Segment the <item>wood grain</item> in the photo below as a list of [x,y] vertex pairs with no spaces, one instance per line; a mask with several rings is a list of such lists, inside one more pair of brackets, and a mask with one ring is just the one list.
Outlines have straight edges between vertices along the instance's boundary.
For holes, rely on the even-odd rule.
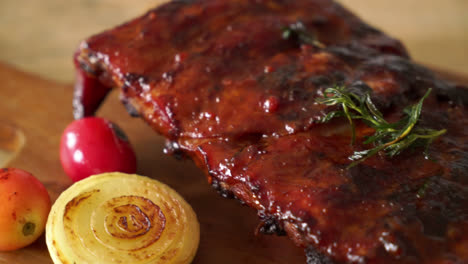
[[[201,226],[201,244],[194,263],[246,263],[305,263],[302,250],[293,246],[287,238],[261,235],[255,236],[253,232],[258,221],[254,211],[240,205],[236,201],[223,199],[209,187],[202,172],[189,161],[178,161],[161,153],[165,142],[140,120],[130,118],[113,94],[106,102],[98,115],[106,117],[118,123],[128,134],[138,156],[139,167],[138,172],[169,184],[184,196],[197,212]],[[0,58],[28,71],[39,73],[45,78],[71,82],[73,78],[71,55],[81,39],[142,13],[145,9],[162,0],[128,1],[124,0],[74,1],[46,0],[42,1],[28,0],[1,0],[0,5]],[[18,71],[7,65],[0,64],[0,77],[3,82],[0,91],[0,122],[15,126],[25,133],[26,142],[25,146],[10,166],[25,169],[35,174],[46,186],[53,200],[71,184],[61,167],[58,156],[60,135],[67,124],[72,121],[71,108],[72,86],[53,82]],[[398,0],[392,1],[340,0],[367,21],[404,41],[415,59],[430,64],[468,74],[468,17],[465,12],[468,2],[463,0],[420,0],[414,1]],[[28,263],[47,264],[52,263],[42,236],[36,243],[24,249],[0,254],[0,263],[24,264]],[[462,75],[439,71],[442,76],[468,84],[468,78]]]
[[[254,230],[258,222],[255,212],[251,209],[240,205],[237,201],[222,198],[208,185],[202,172],[189,161],[179,161],[162,153],[164,140],[139,119],[130,118],[118,100],[117,94],[113,93],[106,101],[98,114],[115,122],[126,131],[136,151],[139,165],[138,173],[152,177],[166,183],[178,191],[193,206],[201,224],[201,238],[200,247],[194,262],[196,264],[211,264],[266,263],[281,264],[304,263],[305,258],[302,250],[296,247],[285,237],[254,235]],[[0,63],[0,77],[2,84],[0,91],[0,123],[15,126],[24,133],[26,140],[25,146],[10,166],[24,169],[33,173],[45,184],[53,200],[72,183],[62,170],[59,160],[59,143],[61,134],[68,123],[72,121],[71,107],[72,85],[64,85],[49,81],[15,70],[10,66]],[[52,264],[43,236],[36,243],[24,249],[12,252],[0,253],[0,263],[31,264]],[[468,76],[438,71],[441,76],[468,85]]]
[[[137,173],[152,177],[166,183],[175,189],[191,204],[198,216],[201,226],[201,238],[199,250],[193,263],[217,263],[233,264],[244,263],[271,263],[280,264],[305,262],[303,251],[295,246],[285,237],[254,235],[254,231],[258,222],[255,212],[251,209],[241,205],[236,201],[222,198],[208,185],[202,172],[189,161],[179,161],[163,154],[164,140],[139,119],[133,119],[127,114],[114,93],[106,101],[98,114],[115,122],[126,131],[136,151],[139,165]],[[0,122],[12,125],[23,131],[26,139],[25,146],[10,166],[24,169],[31,172],[44,183],[54,201],[71,183],[61,168],[59,160],[59,143],[61,134],[68,123],[72,121],[71,106],[72,86],[55,83],[15,70],[5,64],[0,64],[0,78],[3,82],[0,91]],[[0,263],[31,264],[52,264],[43,236],[37,242],[26,248],[12,252],[0,253]]]

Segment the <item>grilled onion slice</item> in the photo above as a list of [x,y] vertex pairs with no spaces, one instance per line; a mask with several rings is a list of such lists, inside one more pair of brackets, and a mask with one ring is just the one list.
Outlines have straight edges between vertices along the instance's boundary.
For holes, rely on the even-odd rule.
[[195,214],[190,206],[181,196],[168,186],[152,179],[142,176],[119,173],[106,173],[93,176],[76,183],[62,193],[53,206],[46,227],[46,240],[49,252],[55,264],[74,263],[80,264],[85,263],[130,263],[134,264],[147,263],[190,263],[195,255],[199,241],[199,224]]

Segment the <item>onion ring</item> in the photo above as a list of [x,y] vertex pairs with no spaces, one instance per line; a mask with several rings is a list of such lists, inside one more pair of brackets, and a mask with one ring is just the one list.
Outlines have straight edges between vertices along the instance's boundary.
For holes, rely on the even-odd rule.
[[49,252],[55,264],[76,263],[130,263],[134,264],[153,263],[190,263],[195,255],[199,242],[199,224],[192,208],[179,194],[165,184],[146,177],[121,173],[105,173],[89,177],[76,183],[61,194],[53,206],[46,227],[46,240]]

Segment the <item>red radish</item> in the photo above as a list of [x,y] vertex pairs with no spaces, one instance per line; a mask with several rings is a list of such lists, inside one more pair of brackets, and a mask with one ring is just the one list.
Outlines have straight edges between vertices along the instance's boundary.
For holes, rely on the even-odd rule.
[[65,171],[72,180],[76,182],[91,175],[107,172],[113,172],[136,173],[136,157],[129,141],[127,137],[119,127],[113,123],[105,119],[96,117],[87,117],[73,122],[66,128],[61,138],[60,155],[60,160]]

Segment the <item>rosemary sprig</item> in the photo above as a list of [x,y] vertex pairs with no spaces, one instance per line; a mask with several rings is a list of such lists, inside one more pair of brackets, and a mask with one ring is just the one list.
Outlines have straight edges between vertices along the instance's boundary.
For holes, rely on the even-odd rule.
[[375,130],[374,134],[365,138],[364,144],[373,144],[374,147],[363,151],[355,151],[349,158],[352,162],[348,167],[352,167],[381,151],[391,157],[399,154],[405,149],[416,146],[425,146],[425,154],[427,157],[427,148],[435,139],[445,133],[447,129],[438,130],[419,127],[417,123],[419,119],[424,101],[430,93],[431,89],[415,104],[406,108],[404,111],[405,116],[397,122],[391,123],[385,120],[381,112],[375,106],[371,100],[370,93],[366,92],[361,96],[348,90],[344,86],[339,86],[326,89],[323,97],[316,100],[318,103],[330,106],[336,105],[341,106],[340,110],[330,112],[325,116],[321,118],[321,122],[327,122],[332,119],[339,116],[345,116],[352,127],[352,144],[354,144],[356,136],[354,119],[359,119]]
[[294,40],[314,46],[318,48],[325,48],[325,45],[318,40],[315,36],[308,32],[302,22],[298,21],[295,23],[291,24],[288,26],[283,28],[282,33],[283,40],[284,39],[289,40]]

